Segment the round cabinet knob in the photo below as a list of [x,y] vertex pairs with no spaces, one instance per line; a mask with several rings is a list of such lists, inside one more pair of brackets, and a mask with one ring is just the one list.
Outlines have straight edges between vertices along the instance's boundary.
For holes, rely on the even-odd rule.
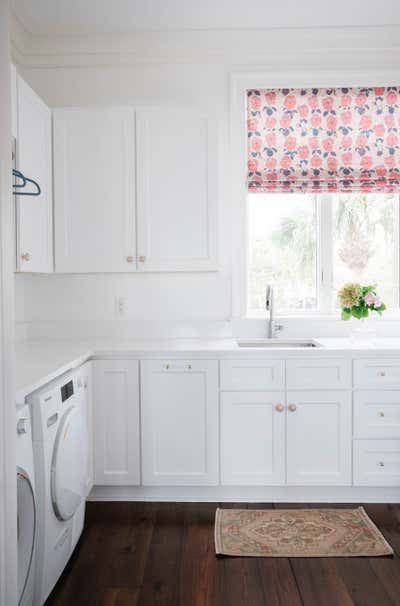
[[379,371],[378,374],[378,376],[383,377],[385,377],[386,376],[386,372],[384,371]]
[[127,263],[133,263],[134,261],[134,257],[132,256],[127,256],[126,259]]
[[21,259],[24,261],[29,262],[31,259],[31,254],[28,252],[24,252],[26,253],[21,254]]
[[297,406],[295,404],[291,404],[288,406],[289,410],[289,411],[294,412],[297,410]]
[[164,367],[165,370],[169,370],[170,368],[170,364],[165,364]]
[[144,256],[139,256],[138,259],[140,263],[144,263],[146,261],[146,257]]
[[383,468],[385,464],[384,463],[383,461],[379,461],[378,464],[379,467]]
[[278,404],[275,406],[275,410],[278,412],[283,412],[285,407],[284,406],[283,404]]
[[379,411],[378,414],[379,417],[384,417],[385,415],[386,414],[382,411]]
[[192,369],[192,364],[189,363],[187,366],[187,369],[190,370]]

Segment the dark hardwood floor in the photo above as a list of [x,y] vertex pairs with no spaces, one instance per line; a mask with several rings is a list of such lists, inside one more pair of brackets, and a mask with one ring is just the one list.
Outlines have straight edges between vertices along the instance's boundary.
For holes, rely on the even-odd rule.
[[[400,505],[365,505],[365,509],[395,550],[395,557],[372,558],[216,558],[214,550],[213,527],[216,503],[135,503],[116,502],[112,503],[88,503],[86,527],[71,561],[45,606],[272,606],[400,606]],[[272,508],[271,504],[246,504],[221,504],[221,507]],[[317,505],[280,505],[274,507],[317,507]],[[353,507],[347,504],[335,507]]]

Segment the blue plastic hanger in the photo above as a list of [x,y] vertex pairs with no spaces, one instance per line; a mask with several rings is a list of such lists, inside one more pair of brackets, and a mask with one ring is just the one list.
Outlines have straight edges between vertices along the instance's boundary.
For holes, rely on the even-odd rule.
[[13,186],[14,190],[18,190],[26,187],[27,183],[31,183],[36,187],[37,191],[31,192],[13,191],[13,195],[28,196],[39,196],[41,193],[41,189],[38,183],[32,179],[25,176],[19,171],[13,168],[12,172],[13,176],[20,180],[22,183],[14,183]]

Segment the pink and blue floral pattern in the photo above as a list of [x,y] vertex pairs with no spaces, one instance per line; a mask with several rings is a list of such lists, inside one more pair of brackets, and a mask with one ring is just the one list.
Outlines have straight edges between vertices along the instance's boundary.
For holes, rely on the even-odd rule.
[[340,191],[391,192],[400,190],[400,98],[399,87],[376,87],[372,88],[348,88],[249,90],[247,94],[248,172],[248,189],[252,192],[303,192]]

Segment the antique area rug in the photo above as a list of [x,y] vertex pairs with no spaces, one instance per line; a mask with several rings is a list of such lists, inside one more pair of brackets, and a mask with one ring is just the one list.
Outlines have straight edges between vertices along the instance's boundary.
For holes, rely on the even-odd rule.
[[265,557],[331,557],[380,556],[393,554],[393,550],[368,516],[363,507],[353,509],[315,509],[281,510],[217,509],[215,523],[215,546],[217,555]]

